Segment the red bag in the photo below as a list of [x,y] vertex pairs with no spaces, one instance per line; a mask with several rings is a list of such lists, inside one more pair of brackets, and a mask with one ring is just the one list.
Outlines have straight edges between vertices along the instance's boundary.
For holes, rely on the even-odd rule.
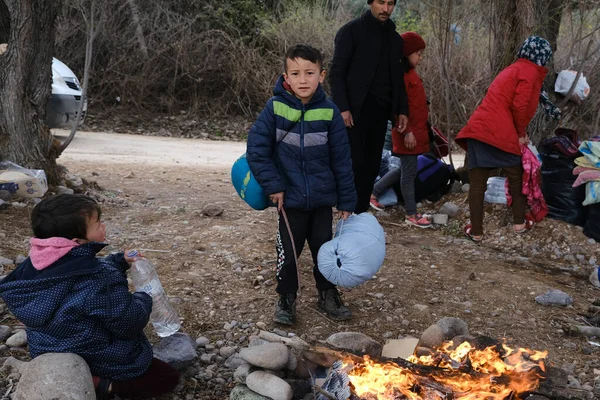
[[430,144],[431,152],[438,158],[442,158],[448,156],[449,152],[448,140],[442,132],[438,128],[434,126],[430,126],[429,136],[430,138]]

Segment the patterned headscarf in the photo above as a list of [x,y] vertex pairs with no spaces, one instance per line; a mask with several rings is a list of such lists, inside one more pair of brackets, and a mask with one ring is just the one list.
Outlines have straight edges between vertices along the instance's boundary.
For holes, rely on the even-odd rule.
[[523,58],[528,60],[540,66],[545,66],[552,56],[552,50],[550,45],[548,41],[538,36],[532,35],[525,40],[520,49],[517,55],[519,58]]
[[[518,58],[523,58],[532,62],[542,67],[546,65],[552,56],[552,50],[548,41],[538,36],[532,35],[525,40],[517,54]],[[559,120],[561,117],[561,110],[554,104],[550,100],[546,92],[541,90],[540,97],[540,103],[549,117],[555,120]]]

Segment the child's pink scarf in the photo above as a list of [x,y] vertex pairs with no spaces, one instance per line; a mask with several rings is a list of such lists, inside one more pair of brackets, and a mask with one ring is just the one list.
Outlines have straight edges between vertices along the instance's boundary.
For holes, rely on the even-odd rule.
[[33,265],[36,270],[41,270],[51,265],[64,256],[73,248],[80,245],[77,243],[68,239],[60,237],[54,237],[46,239],[39,239],[34,237],[30,239],[31,248],[29,256]]

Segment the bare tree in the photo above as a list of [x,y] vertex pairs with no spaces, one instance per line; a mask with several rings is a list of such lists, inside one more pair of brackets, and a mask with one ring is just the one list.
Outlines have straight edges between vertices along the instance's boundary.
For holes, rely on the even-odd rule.
[[0,159],[9,160],[24,166],[44,169],[51,183],[56,182],[56,167],[57,145],[44,123],[47,102],[51,91],[51,67],[54,45],[53,40],[54,36],[57,1],[53,0],[0,0],[0,38],[8,42],[7,51],[0,56]]

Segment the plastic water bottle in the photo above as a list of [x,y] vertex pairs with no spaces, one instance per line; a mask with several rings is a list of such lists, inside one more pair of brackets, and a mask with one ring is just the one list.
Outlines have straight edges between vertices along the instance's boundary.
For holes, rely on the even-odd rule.
[[150,320],[158,336],[165,337],[172,335],[179,330],[181,325],[176,310],[173,308],[166,295],[159,279],[154,265],[146,259],[140,256],[138,252],[134,250],[128,253],[128,257],[134,258],[131,268],[131,277],[137,292],[145,292],[151,296],[153,302]]

